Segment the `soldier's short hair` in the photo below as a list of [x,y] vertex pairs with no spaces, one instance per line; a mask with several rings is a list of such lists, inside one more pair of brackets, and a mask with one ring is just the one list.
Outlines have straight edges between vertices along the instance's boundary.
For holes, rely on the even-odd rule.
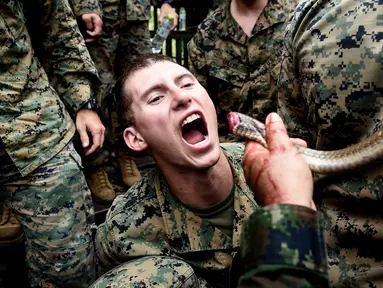
[[125,128],[130,126],[134,126],[135,120],[134,111],[132,111],[132,101],[133,99],[128,87],[124,87],[128,79],[136,72],[142,69],[147,68],[154,64],[158,62],[162,62],[166,61],[175,63],[171,58],[170,58],[161,54],[143,54],[138,56],[128,64],[122,76],[116,81],[115,88],[115,99],[117,106],[117,111],[120,119],[121,125]]

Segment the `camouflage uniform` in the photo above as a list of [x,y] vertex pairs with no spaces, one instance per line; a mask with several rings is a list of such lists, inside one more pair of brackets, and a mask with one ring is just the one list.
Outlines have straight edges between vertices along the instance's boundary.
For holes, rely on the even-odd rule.
[[[9,1],[0,2],[1,21],[0,82],[0,199],[16,212],[23,227],[26,238],[27,262],[32,287],[59,287],[67,286],[86,287],[95,279],[94,251],[89,223],[93,223],[93,210],[89,192],[82,173],[79,156],[73,149],[71,140],[75,132],[75,126],[71,118],[97,89],[98,81],[97,74],[73,15],[68,2],[64,0]],[[41,45],[43,58],[38,59],[31,42]],[[50,84],[42,64],[49,69],[54,89]],[[38,38],[33,39],[31,32]],[[34,24],[27,27],[27,23]]]
[[189,68],[199,81],[207,90],[216,107],[221,140],[230,139],[225,137],[229,132],[226,119],[227,112],[236,111],[252,116],[263,122],[269,113],[277,110],[275,95],[277,79],[280,69],[279,65],[283,44],[285,23],[291,15],[299,1],[293,0],[272,1],[270,0],[253,28],[252,36],[248,37],[232,16],[230,12],[230,1],[216,10],[199,25],[197,33],[188,44],[189,60]]
[[[339,149],[360,141],[381,127],[383,118],[383,70],[382,57],[383,53],[382,28],[383,3],[379,1],[349,0],[324,0],[318,1],[308,0],[300,3],[292,21],[287,28],[286,48],[283,64],[278,99],[279,111],[293,136],[305,139],[311,148],[323,150]],[[331,284],[338,287],[383,287],[383,256],[381,246],[383,231],[382,193],[383,189],[383,161],[379,160],[376,164],[361,171],[341,176],[329,177],[316,186],[315,195],[318,207],[326,216],[325,224],[328,247],[330,275]]]
[[[103,265],[108,269],[123,264],[108,272],[94,283],[93,287],[139,287],[151,287],[156,284],[165,287],[228,287],[230,281],[236,281],[237,277],[229,279],[229,270],[240,243],[241,230],[245,227],[245,235],[242,239],[241,246],[245,247],[243,258],[244,271],[251,269],[256,265],[260,265],[271,272],[280,269],[287,269],[288,265],[315,270],[322,282],[326,284],[326,257],[323,234],[320,225],[320,220],[315,213],[304,207],[291,208],[280,206],[271,206],[260,210],[253,198],[253,193],[246,184],[242,170],[243,144],[222,144],[223,150],[229,161],[235,180],[234,203],[233,234],[231,238],[212,225],[208,220],[201,218],[190,211],[173,196],[164,177],[157,169],[146,175],[143,179],[130,189],[126,195],[117,197],[109,211],[105,223],[98,227],[96,239],[96,250]],[[247,283],[258,273],[253,270],[241,278],[241,283]],[[271,257],[254,262],[263,249]],[[244,225],[244,220],[257,209],[259,211],[251,216],[248,223]],[[252,244],[256,241],[261,244],[258,251]],[[269,261],[282,266],[267,267]],[[308,246],[300,245],[297,239],[302,240]],[[298,283],[305,280],[295,276]],[[272,246],[266,245],[273,238]],[[285,251],[282,255],[276,247]],[[286,232],[283,227],[289,228]],[[258,229],[254,230],[255,224]]]

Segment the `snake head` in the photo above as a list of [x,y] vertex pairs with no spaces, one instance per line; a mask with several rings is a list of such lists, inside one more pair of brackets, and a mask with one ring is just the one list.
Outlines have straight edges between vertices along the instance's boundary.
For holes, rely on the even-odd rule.
[[227,115],[227,119],[229,126],[229,131],[232,135],[233,133],[233,129],[239,124],[240,120],[238,114],[235,112],[229,112]]

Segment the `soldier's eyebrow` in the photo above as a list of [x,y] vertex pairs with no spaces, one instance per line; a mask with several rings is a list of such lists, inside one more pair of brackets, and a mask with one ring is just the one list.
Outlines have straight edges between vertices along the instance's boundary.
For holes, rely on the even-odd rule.
[[174,81],[178,86],[179,82],[180,82],[185,78],[190,78],[191,80],[195,79],[193,75],[190,73],[184,73],[175,77]]
[[[162,91],[166,90],[166,85],[163,84],[163,83],[159,83],[150,87],[144,91],[140,97],[140,101],[145,102],[151,93],[155,92],[156,91]],[[193,75],[190,73],[188,73],[186,72],[175,77],[173,81],[178,85],[184,78],[189,78],[192,80],[194,80],[195,79]]]
[[143,102],[145,102],[151,93],[160,90],[164,90],[165,88],[165,84],[164,86],[161,82],[160,84],[155,84],[155,85],[150,87],[141,94],[140,100]]

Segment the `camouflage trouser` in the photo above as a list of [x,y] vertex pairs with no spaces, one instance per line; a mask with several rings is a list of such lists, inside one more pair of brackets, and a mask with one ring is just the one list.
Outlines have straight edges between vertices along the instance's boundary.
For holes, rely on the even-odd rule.
[[26,261],[32,287],[87,287],[95,280],[95,259],[94,246],[92,240],[91,226],[94,222],[94,212],[91,200],[91,196],[81,169],[81,159],[70,143],[54,157],[27,176],[22,177],[4,150],[0,150],[0,197],[16,214],[23,228],[26,239],[26,246],[27,254]]
[[[91,157],[87,157],[86,162],[86,166],[99,166],[105,164],[109,159],[117,145],[119,149],[127,149],[125,144],[120,135],[122,128],[119,128],[114,102],[114,92],[113,88],[116,80],[122,75],[124,70],[127,65],[134,57],[144,53],[150,53],[150,34],[148,25],[148,21],[127,21],[125,13],[126,9],[123,7],[120,8],[120,17],[116,20],[103,18],[103,31],[101,37],[95,42],[88,43],[87,46],[91,56],[98,70],[102,82],[103,88],[102,99],[98,99],[102,109],[102,113],[101,118],[107,130],[106,146]],[[116,137],[118,140],[116,144]]]
[[208,287],[206,281],[199,279],[194,272],[192,267],[184,261],[175,258],[164,256],[149,256],[127,262],[111,270],[98,279],[90,288],[125,288],[148,287],[176,288],[180,287],[185,288],[197,288]]

